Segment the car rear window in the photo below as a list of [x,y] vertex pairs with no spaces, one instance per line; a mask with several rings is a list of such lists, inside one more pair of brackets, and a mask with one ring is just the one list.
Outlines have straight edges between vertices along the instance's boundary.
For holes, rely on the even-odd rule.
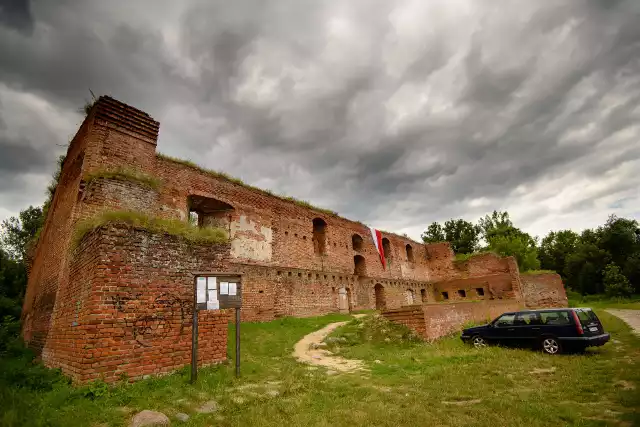
[[541,312],[540,316],[542,324],[551,325],[567,325],[571,324],[568,312],[564,311],[554,311],[552,312]]
[[585,322],[596,321],[597,319],[594,312],[591,310],[586,310],[582,309],[580,310],[575,310],[581,322]]

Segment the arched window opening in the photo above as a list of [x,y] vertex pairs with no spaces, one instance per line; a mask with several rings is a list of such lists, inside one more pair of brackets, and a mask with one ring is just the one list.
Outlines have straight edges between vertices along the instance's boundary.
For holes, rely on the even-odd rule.
[[375,298],[376,309],[379,310],[384,310],[386,307],[385,294],[384,287],[379,283],[374,286]]
[[413,250],[411,245],[409,244],[406,245],[406,250],[407,260],[412,263],[414,262]]
[[389,264],[392,258],[392,254],[390,242],[388,238],[383,238],[382,241],[382,246],[384,254],[385,259],[387,263],[388,264]]
[[352,246],[354,251],[361,251],[363,248],[363,239],[360,235],[356,234],[352,234]]
[[415,302],[415,292],[411,289],[407,289],[405,292],[405,294],[407,305],[413,305]]
[[420,294],[421,292],[421,302],[427,302],[427,296],[426,289],[421,289]]
[[320,218],[314,218],[313,221],[313,237],[314,253],[318,255],[324,255],[326,252],[326,229],[327,225],[325,221]]
[[189,213],[189,222],[196,224],[200,227],[218,227],[226,229],[229,227],[234,209],[231,205],[218,199],[194,195],[192,195],[187,198]]
[[357,275],[362,276],[366,276],[366,264],[365,259],[364,257],[360,255],[356,255],[355,257],[354,255],[354,274]]

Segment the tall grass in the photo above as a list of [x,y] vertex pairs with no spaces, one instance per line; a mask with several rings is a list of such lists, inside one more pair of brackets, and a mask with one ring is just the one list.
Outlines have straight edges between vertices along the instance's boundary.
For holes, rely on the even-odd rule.
[[94,217],[82,221],[78,223],[74,232],[71,245],[72,249],[77,248],[83,238],[90,232],[101,226],[109,224],[119,224],[135,228],[143,229],[153,233],[165,233],[174,236],[180,237],[190,242],[207,244],[226,243],[229,239],[226,231],[220,228],[214,227],[205,227],[201,228],[184,221],[149,216],[140,212],[115,210],[117,211],[106,211]]
[[157,177],[129,168],[120,167],[115,169],[96,171],[87,175],[85,179],[88,184],[94,181],[102,178],[105,179],[114,179],[126,181],[136,182],[156,190],[161,186],[161,180]]

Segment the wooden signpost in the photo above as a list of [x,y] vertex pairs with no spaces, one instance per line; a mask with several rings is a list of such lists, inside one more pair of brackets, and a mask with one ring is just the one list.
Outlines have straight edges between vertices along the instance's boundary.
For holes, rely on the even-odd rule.
[[235,354],[236,378],[240,376],[240,312],[242,301],[242,274],[236,273],[198,272],[194,274],[194,296],[192,338],[191,383],[194,383],[197,379],[198,325],[198,312],[201,310],[216,310],[234,308],[235,310],[236,331],[235,338],[236,350]]

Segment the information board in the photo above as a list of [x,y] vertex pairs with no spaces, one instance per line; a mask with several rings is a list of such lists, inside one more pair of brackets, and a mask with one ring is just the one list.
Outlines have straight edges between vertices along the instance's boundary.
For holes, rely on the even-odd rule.
[[196,292],[196,301],[198,310],[212,310],[234,308],[241,308],[242,302],[242,291],[241,276],[236,274],[210,273],[198,273],[195,280]]

